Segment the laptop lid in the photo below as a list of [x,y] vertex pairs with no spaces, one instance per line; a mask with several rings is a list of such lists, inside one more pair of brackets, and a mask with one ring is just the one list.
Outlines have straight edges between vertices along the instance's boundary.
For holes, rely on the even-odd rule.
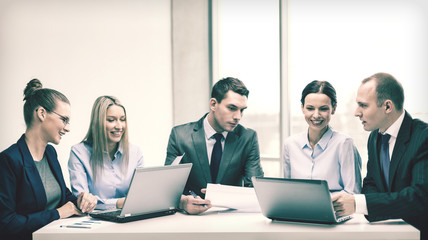
[[305,222],[318,223],[338,223],[335,215],[327,182],[323,180],[293,179],[273,178],[253,177],[253,182],[256,194],[263,214],[267,217],[274,220],[281,220]]
[[186,163],[172,166],[148,167],[135,169],[131,182],[120,216],[125,217],[169,210],[174,210],[178,209],[180,199],[192,166],[192,163]]

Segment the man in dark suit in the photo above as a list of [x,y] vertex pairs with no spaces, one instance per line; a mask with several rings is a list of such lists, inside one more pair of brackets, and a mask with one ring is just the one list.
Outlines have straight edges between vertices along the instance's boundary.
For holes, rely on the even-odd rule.
[[259,147],[256,132],[239,124],[244,111],[247,107],[247,100],[249,92],[243,83],[238,79],[229,77],[219,81],[214,85],[209,102],[210,111],[198,121],[189,123],[174,127],[171,132],[167,149],[167,154],[165,165],[171,165],[177,156],[183,156],[180,163],[194,163],[186,185],[180,206],[189,213],[193,214],[202,212],[210,207],[210,201],[187,195],[191,190],[201,197],[205,193],[202,189],[206,188],[207,183],[215,183],[238,186],[252,186],[251,176],[263,176],[263,171],[260,164]]
[[428,124],[417,119],[412,119],[410,115],[403,109],[404,93],[402,86],[394,77],[386,73],[377,73],[363,81],[358,91],[357,100],[358,107],[355,114],[362,122],[364,129],[371,132],[368,142],[368,152],[367,175],[363,182],[362,195],[353,195],[342,193],[332,198],[337,215],[347,215],[355,213],[363,213],[369,221],[379,221],[389,219],[402,219],[417,228],[421,231],[421,239],[427,239],[428,219]]

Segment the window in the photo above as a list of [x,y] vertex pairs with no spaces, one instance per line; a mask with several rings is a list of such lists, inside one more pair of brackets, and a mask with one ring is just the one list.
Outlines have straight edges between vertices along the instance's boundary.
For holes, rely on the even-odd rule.
[[248,106],[240,123],[257,131],[260,148],[262,164],[266,176],[280,176],[280,130],[279,126],[280,120],[279,116],[280,110],[280,76],[279,5],[279,0],[213,0],[213,63],[214,81],[227,77],[235,77],[243,81],[249,90]]
[[[302,90],[311,80],[327,80],[336,88],[338,99],[338,106],[330,124],[336,130],[351,136],[361,155],[363,162],[363,177],[365,176],[367,156],[366,145],[369,133],[364,130],[359,120],[354,116],[356,92],[362,80],[377,72],[387,72],[396,77],[403,85],[405,92],[405,108],[413,117],[428,121],[428,114],[426,89],[428,89],[428,70],[425,66],[428,61],[428,18],[425,14],[428,10],[428,3],[423,0],[406,1],[394,0],[382,1],[300,0],[213,0],[213,80],[228,76],[234,76],[244,81],[250,91],[247,109],[242,124],[257,131],[261,150],[262,163],[266,176],[281,176],[281,139],[303,131],[307,128],[301,109],[300,99]],[[286,63],[281,69],[280,59],[285,59]],[[285,123],[287,132],[281,129],[281,123]],[[286,76],[281,84],[280,72]],[[281,101],[287,105],[281,108]],[[281,119],[288,115],[290,119]],[[289,100],[281,100],[281,96]],[[281,34],[281,29],[287,32]],[[280,48],[280,43],[286,51]]]
[[354,117],[356,92],[362,80],[378,72],[387,72],[396,77],[403,85],[405,92],[405,107],[413,117],[421,118],[427,121],[428,111],[425,105],[427,98],[425,92],[428,86],[426,79],[428,75],[427,69],[422,63],[426,64],[428,59],[426,42],[428,42],[427,19],[425,12],[418,4],[423,1],[347,1],[325,0],[321,1],[305,0],[288,0],[288,51],[291,121],[290,133],[294,134],[305,130],[307,125],[301,112],[300,103],[301,92],[306,84],[313,80],[328,80],[337,90],[338,102],[337,110],[330,124],[334,129],[349,135],[353,138],[363,161],[363,169],[362,176],[366,176],[367,149],[366,145],[369,133],[364,130],[358,118]]

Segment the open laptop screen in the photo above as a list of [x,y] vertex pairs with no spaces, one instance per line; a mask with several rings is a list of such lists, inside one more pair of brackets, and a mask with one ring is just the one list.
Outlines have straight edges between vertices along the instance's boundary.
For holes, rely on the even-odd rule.
[[293,179],[273,178],[253,177],[253,182],[256,194],[263,214],[270,219],[281,220],[309,222],[320,223],[337,223],[332,204],[329,190],[327,182],[323,180]]
[[90,216],[107,220],[119,222],[125,222],[172,214],[175,213],[178,208],[181,196],[192,166],[191,162],[172,166],[150,167],[135,169],[131,182],[123,207],[120,211],[103,211],[90,213]]

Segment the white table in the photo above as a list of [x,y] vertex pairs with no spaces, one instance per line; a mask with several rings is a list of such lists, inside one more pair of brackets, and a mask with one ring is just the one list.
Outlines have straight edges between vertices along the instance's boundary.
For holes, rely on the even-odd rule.
[[180,213],[168,216],[120,224],[103,221],[95,223],[89,223],[88,228],[66,228],[61,226],[79,223],[87,224],[83,221],[92,219],[88,217],[77,217],[55,221],[33,233],[33,239],[38,240],[58,239],[65,240],[73,240],[96,239],[111,240],[155,239],[176,240],[184,239],[188,240],[213,239],[227,240],[274,239],[345,239],[349,240],[354,239],[419,239],[420,234],[418,230],[402,221],[386,221],[375,223],[370,223],[361,215],[354,215],[354,218],[342,224],[331,225],[285,222],[272,221],[259,213],[237,213],[229,212],[225,213],[209,212],[203,215],[188,215]]

